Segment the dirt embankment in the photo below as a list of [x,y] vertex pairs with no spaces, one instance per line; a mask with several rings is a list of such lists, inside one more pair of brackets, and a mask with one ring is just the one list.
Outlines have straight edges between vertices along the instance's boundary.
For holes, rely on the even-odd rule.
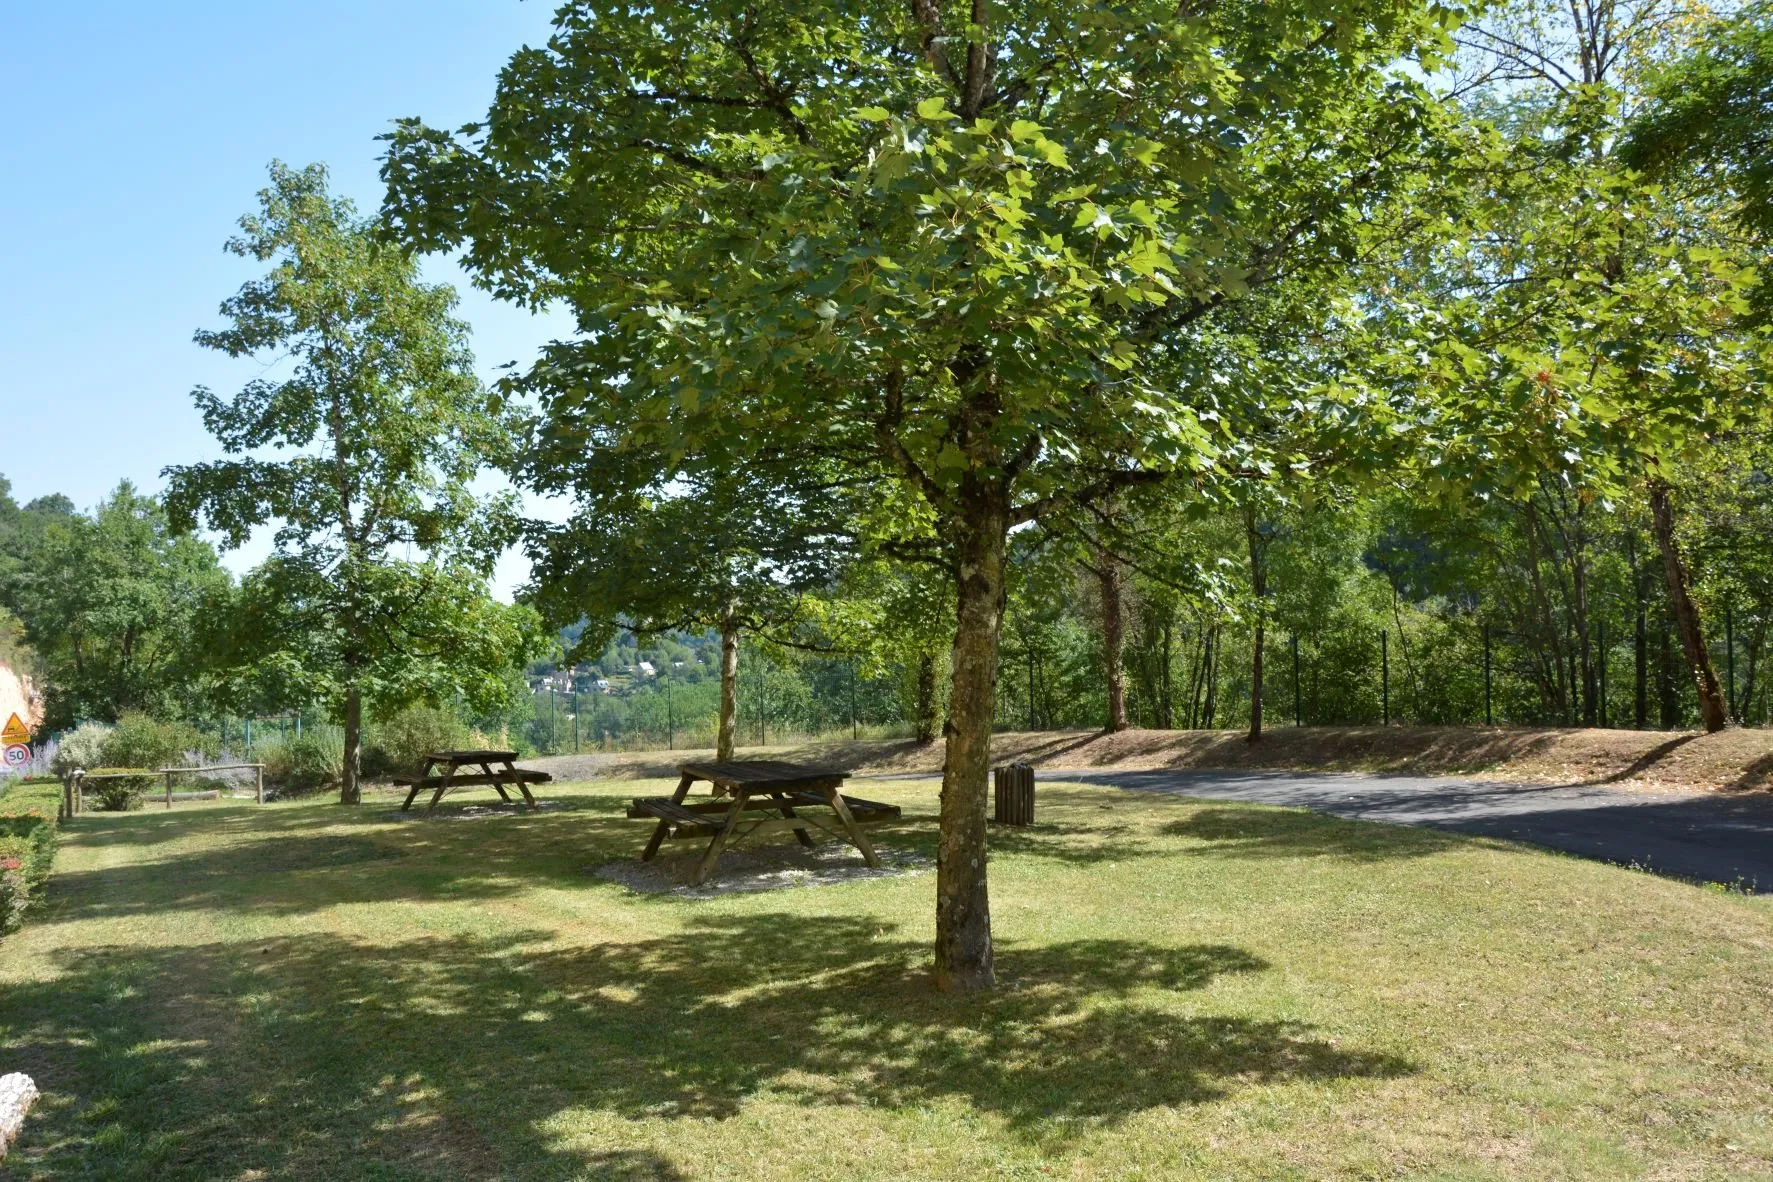
[[40,702],[34,692],[28,677],[16,673],[6,664],[0,661],[0,727],[15,713],[27,724],[34,729],[40,720],[41,713]]
[[[1271,730],[1258,745],[1245,742],[1241,733],[1225,731],[1007,732],[993,736],[993,758],[1000,763],[1020,759],[1044,769],[1122,768],[1127,769],[1195,768],[1335,770],[1482,776],[1549,783],[1615,783],[1654,787],[1737,791],[1773,789],[1773,730],[1732,730],[1713,735],[1685,732],[1578,729],[1450,728],[1286,728]],[[777,758],[844,768],[859,773],[940,773],[942,744],[919,745],[908,741],[839,741],[790,746],[741,748],[739,758]],[[563,779],[673,777],[680,762],[713,758],[706,750],[548,757],[530,762]]]

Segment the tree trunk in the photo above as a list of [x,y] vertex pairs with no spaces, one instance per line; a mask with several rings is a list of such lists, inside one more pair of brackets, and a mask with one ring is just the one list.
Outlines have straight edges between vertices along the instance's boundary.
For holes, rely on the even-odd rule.
[[933,742],[936,732],[937,715],[935,658],[932,653],[924,652],[919,655],[916,674],[915,729],[915,739],[920,745]]
[[1202,722],[1202,729],[1214,729],[1217,695],[1219,667],[1220,625],[1215,623],[1208,634],[1205,670],[1205,697]]
[[986,822],[999,635],[1005,603],[1006,550],[1009,519],[1007,491],[980,488],[969,480],[953,539],[958,616],[951,661],[951,680],[938,844],[936,984],[944,992],[987,989],[995,983],[986,872]]
[[1648,714],[1647,677],[1648,659],[1645,588],[1633,529],[1627,533],[1635,607],[1634,636],[1634,723],[1637,730],[1646,729]]
[[1098,553],[1099,565],[1094,569],[1099,581],[1101,601],[1103,656],[1107,693],[1106,729],[1110,732],[1124,731],[1128,727],[1124,675],[1124,617],[1122,603],[1122,578],[1119,561],[1104,549]]
[[726,761],[734,758],[736,721],[736,687],[738,671],[738,647],[739,629],[735,615],[729,611],[721,620],[721,676],[717,738],[717,760]]
[[361,770],[362,700],[361,690],[354,685],[347,690],[344,717],[343,758],[340,803],[346,805],[355,805],[361,802],[360,774]]
[[1656,476],[1649,481],[1652,530],[1662,555],[1672,614],[1698,693],[1702,722],[1707,732],[1714,733],[1725,728],[1730,721],[1721,686],[1704,643],[1699,615],[1689,593],[1690,579],[1674,535],[1674,520],[1669,484]]
[[1265,627],[1266,583],[1265,543],[1261,537],[1255,512],[1252,507],[1246,511],[1245,521],[1255,612],[1254,643],[1251,662],[1251,700],[1250,723],[1247,740],[1253,743],[1261,740],[1263,723],[1264,655]]

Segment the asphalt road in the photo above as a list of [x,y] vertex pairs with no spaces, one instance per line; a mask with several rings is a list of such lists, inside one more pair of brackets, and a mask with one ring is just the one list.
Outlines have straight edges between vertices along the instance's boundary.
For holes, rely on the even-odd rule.
[[1542,786],[1437,778],[1361,774],[1191,770],[1130,771],[1037,771],[1039,779],[1099,784],[1200,798],[1308,808],[1344,818],[1421,826],[1514,840],[1694,881],[1731,884],[1750,891],[1773,892],[1773,796],[1662,792],[1605,786]]

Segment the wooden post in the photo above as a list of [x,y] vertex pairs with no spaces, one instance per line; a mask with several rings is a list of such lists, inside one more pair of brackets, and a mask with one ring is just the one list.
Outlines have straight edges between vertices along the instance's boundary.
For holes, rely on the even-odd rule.
[[166,808],[170,810],[173,805],[173,776],[171,770],[165,770],[165,802]]
[[71,820],[73,815],[73,785],[74,777],[71,773],[64,776],[62,780],[63,792],[62,797],[61,810],[57,820],[64,821]]
[[256,804],[264,804],[264,766],[262,763],[255,765],[256,779]]

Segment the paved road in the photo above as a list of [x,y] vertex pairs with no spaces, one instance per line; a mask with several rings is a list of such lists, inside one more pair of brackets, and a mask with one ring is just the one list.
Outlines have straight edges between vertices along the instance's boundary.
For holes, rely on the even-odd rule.
[[1309,808],[1345,818],[1416,825],[1510,839],[1691,880],[1735,884],[1750,890],[1773,892],[1773,796],[1639,791],[1601,785],[1552,787],[1424,777],[1244,771],[1176,770],[1152,771],[1042,771],[1043,780],[1085,782],[1194,797]]

